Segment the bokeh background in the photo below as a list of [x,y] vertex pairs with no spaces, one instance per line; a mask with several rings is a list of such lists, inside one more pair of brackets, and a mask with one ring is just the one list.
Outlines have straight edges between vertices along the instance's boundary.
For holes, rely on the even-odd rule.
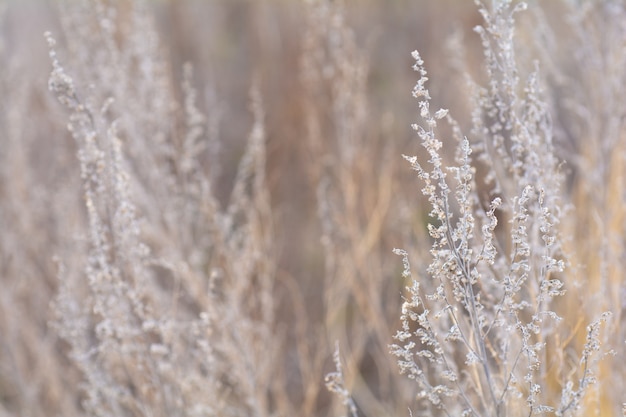
[[[266,332],[253,339],[230,338],[223,351],[237,352],[244,345],[254,351],[251,374],[262,373],[253,389],[239,391],[237,379],[207,374],[235,392],[221,415],[328,415],[341,413],[342,403],[325,390],[324,376],[335,369],[331,356],[338,341],[347,384],[362,416],[407,415],[407,407],[416,407],[414,385],[399,373],[388,348],[398,327],[404,285],[401,259],[391,253],[395,246],[409,250],[417,276],[424,276],[429,262],[428,212],[417,178],[400,155],[421,152],[412,124],[419,114],[411,90],[416,80],[410,51],[419,50],[427,68],[433,107],[446,107],[470,137],[472,103],[467,78],[486,83],[480,40],[472,29],[483,21],[471,0],[385,0],[307,1],[286,0],[36,1],[1,1],[0,8],[0,416],[69,416],[95,413],[85,402],[96,383],[83,384],[86,370],[71,355],[72,326],[79,327],[80,309],[74,311],[75,323],[58,323],[64,306],[76,307],[59,291],[65,281],[75,286],[67,292],[93,310],[94,291],[84,287],[93,250],[79,152],[85,145],[67,131],[77,113],[62,106],[47,85],[52,66],[44,31],[51,31],[58,57],[87,107],[100,108],[108,96],[116,97],[111,116],[102,116],[104,126],[118,118],[140,239],[163,265],[148,268],[155,289],[179,296],[182,317],[195,317],[213,302],[194,295],[208,286],[220,261],[233,268],[246,261],[247,252],[224,248],[218,263],[205,254],[216,250],[215,235],[198,237],[182,212],[191,206],[169,193],[163,172],[187,173],[176,157],[193,126],[199,127],[193,171],[210,180],[215,213],[228,212],[256,122],[253,103],[261,102],[264,151],[262,162],[267,207],[260,207],[260,236],[247,229],[243,239],[263,241],[248,252],[256,265],[266,261],[267,282],[236,291],[231,303],[248,305],[255,296],[271,297],[272,315],[249,309],[223,323],[263,323]],[[620,415],[623,370],[624,254],[624,110],[626,14],[618,2],[530,2],[530,10],[518,15],[519,76],[524,77],[539,62],[545,94],[552,111],[556,147],[565,175],[563,201],[571,206],[563,231],[571,257],[568,294],[560,309],[568,322],[560,348],[565,362],[585,343],[585,325],[605,309],[615,312],[607,345],[618,353],[599,374],[601,382],[586,415]],[[112,365],[104,359],[100,366],[124,392],[149,404],[160,404],[140,388],[142,367]],[[123,408],[123,415],[168,415],[166,409],[155,409]],[[187,401],[208,396],[200,390],[180,388]],[[186,103],[192,93],[200,119],[190,122],[192,112]],[[190,212],[201,213],[208,201],[198,197]],[[92,331],[91,342],[97,347],[100,335]],[[170,261],[174,284],[167,284]],[[247,279],[262,281],[252,269]],[[249,402],[250,392],[256,392],[258,402]],[[239,205],[247,220],[255,217]],[[234,282],[244,277],[224,274]],[[217,360],[232,361],[225,352]],[[115,415],[113,407],[101,415]]]

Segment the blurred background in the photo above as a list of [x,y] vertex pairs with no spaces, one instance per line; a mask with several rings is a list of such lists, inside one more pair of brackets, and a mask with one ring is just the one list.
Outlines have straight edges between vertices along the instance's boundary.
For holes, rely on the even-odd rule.
[[[138,162],[162,143],[182,144],[190,113],[185,101],[193,89],[204,148],[197,156],[197,170],[209,179],[218,210],[227,211],[255,122],[250,91],[258,91],[263,112],[265,153],[265,182],[269,199],[270,247],[266,253],[273,270],[269,288],[275,314],[268,325],[275,342],[273,360],[281,369],[269,371],[266,412],[256,410],[254,415],[331,415],[344,409],[324,388],[324,376],[335,369],[331,358],[338,341],[347,384],[362,416],[403,415],[416,404],[414,386],[399,374],[387,347],[398,327],[403,288],[401,259],[391,253],[394,247],[405,247],[412,255],[416,276],[426,275],[430,242],[426,229],[428,216],[417,179],[400,155],[421,152],[412,126],[419,113],[411,91],[417,79],[410,51],[419,50],[428,71],[432,108],[447,107],[467,136],[471,131],[471,105],[467,76],[482,84],[485,80],[480,39],[472,29],[483,22],[471,0],[368,0],[324,1],[266,0],[44,1],[1,1],[0,8],[0,283],[0,416],[68,416],[94,413],[85,404],[84,370],[68,357],[71,344],[55,330],[61,281],[79,282],[86,273],[90,247],[79,151],[84,146],[68,132],[68,113],[49,90],[48,80],[52,67],[44,32],[51,31],[58,57],[86,102],[98,108],[108,94],[116,97],[122,134],[132,176],[131,191],[142,228],[142,239],[159,259],[182,259],[208,283],[208,261],[192,262],[205,251],[199,240],[190,240],[200,255],[172,254],[186,242],[164,224],[168,213],[158,204],[169,195],[148,180],[156,165]],[[588,201],[593,186],[580,187],[580,172],[599,172],[593,167],[604,166],[604,179],[617,177],[623,166],[607,152],[588,158],[580,150],[588,138],[617,137],[606,149],[621,150],[623,137],[619,116],[613,132],[593,133],[603,119],[576,123],[572,102],[583,103],[592,95],[594,82],[579,68],[575,50],[578,37],[564,17],[568,2],[531,3],[536,9],[519,15],[520,72],[533,70],[533,59],[540,59],[550,104],[555,110],[555,142],[567,176],[566,199]],[[582,235],[592,218],[611,212],[600,229],[622,231],[620,200],[607,197],[567,227]],[[578,258],[579,276],[593,276],[586,267],[602,272],[621,253],[621,237],[599,262]],[[597,283],[599,294],[624,293],[618,268]],[[584,23],[600,44],[623,43],[622,32],[602,37],[592,10]],[[121,56],[133,49],[120,76],[113,51]],[[572,85],[579,85],[581,96],[569,101],[561,99]],[[222,415],[252,415],[248,403],[241,412],[230,411]],[[584,332],[577,321],[569,330],[579,332],[584,343]],[[589,302],[589,317],[596,313],[598,302]],[[126,411],[126,415],[152,415],[144,410]],[[107,33],[103,15],[116,28]],[[616,101],[619,90],[602,93]],[[609,75],[621,80],[616,64]],[[612,305],[623,305],[617,295]],[[601,233],[588,239],[604,240]],[[139,140],[131,132],[143,132]]]

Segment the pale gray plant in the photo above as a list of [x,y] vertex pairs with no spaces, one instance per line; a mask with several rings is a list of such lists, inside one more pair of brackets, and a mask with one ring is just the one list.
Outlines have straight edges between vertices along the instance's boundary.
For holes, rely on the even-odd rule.
[[[421,122],[413,125],[425,150],[427,162],[417,156],[405,156],[424,185],[421,191],[431,206],[428,231],[432,241],[432,261],[425,272],[430,278],[412,276],[408,252],[398,249],[394,251],[403,258],[405,276],[410,282],[402,309],[402,328],[396,335],[391,351],[398,359],[401,371],[416,381],[418,398],[424,398],[432,415],[517,416],[553,413],[566,416],[575,413],[586,390],[594,382],[591,359],[599,350],[599,320],[590,326],[580,365],[580,377],[576,383],[564,381],[560,405],[548,401],[546,381],[557,364],[545,353],[550,338],[558,334],[559,316],[554,310],[554,299],[564,294],[563,274],[566,266],[558,230],[562,214],[559,163],[554,155],[551,118],[539,86],[538,70],[530,74],[522,88],[514,51],[515,14],[526,8],[525,2],[497,1],[490,8],[477,1],[485,24],[476,28],[482,40],[488,78],[487,87],[475,87],[472,141],[461,136],[458,126],[445,109],[430,111],[431,96],[425,85],[428,79],[423,60],[417,51],[413,52],[414,70],[420,75],[412,95],[418,100]],[[448,162],[444,144],[437,134],[441,120],[447,121],[457,142],[454,162]]]
[[[624,283],[626,240],[626,4],[621,0],[484,1],[477,4],[452,0],[287,0],[160,1],[138,0],[0,1],[0,311],[0,416],[368,416],[439,416],[624,416],[626,290]],[[402,63],[417,41],[417,107],[406,90],[415,75]],[[440,47],[454,27],[456,36],[448,49]],[[49,27],[48,44],[33,27]]]
[[328,373],[325,377],[325,381],[327,389],[341,399],[343,405],[346,409],[350,417],[357,417],[357,408],[355,403],[351,396],[350,392],[346,386],[344,379],[343,367],[340,354],[339,343],[336,341],[335,350],[333,355],[333,359],[335,366],[335,371]]
[[[68,271],[61,258],[59,273],[60,290],[54,304],[55,328],[71,347],[69,356],[83,375],[83,407],[87,415],[102,416],[270,416],[273,387],[280,382],[271,375],[279,339],[272,331],[274,308],[271,292],[273,287],[272,224],[265,175],[265,134],[263,109],[259,94],[253,91],[251,99],[254,123],[238,169],[230,199],[223,209],[214,196],[209,176],[198,163],[203,151],[204,117],[196,107],[191,68],[185,67],[182,89],[184,100],[181,138],[174,136],[175,99],[164,70],[149,19],[142,18],[139,4],[129,11],[132,22],[120,46],[112,39],[122,31],[114,19],[120,9],[99,2],[79,7],[81,18],[66,27],[70,35],[83,31],[94,18],[103,30],[89,36],[90,43],[104,46],[98,51],[79,49],[78,55],[71,55],[78,64],[79,83],[67,73],[57,54],[56,40],[46,32],[52,66],[48,87],[69,113],[68,127],[76,143],[87,218],[85,272]],[[141,75],[153,77],[154,84],[131,86],[139,59]],[[86,63],[92,60],[101,64],[94,69]],[[134,47],[146,46],[140,53]]]

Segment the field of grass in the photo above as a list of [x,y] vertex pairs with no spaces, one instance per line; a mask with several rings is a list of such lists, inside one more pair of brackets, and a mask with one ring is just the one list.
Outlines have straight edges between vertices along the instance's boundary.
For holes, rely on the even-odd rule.
[[626,171],[626,4],[617,0],[524,2],[508,0],[158,0],[0,1],[0,417],[99,416],[477,416],[626,416]]

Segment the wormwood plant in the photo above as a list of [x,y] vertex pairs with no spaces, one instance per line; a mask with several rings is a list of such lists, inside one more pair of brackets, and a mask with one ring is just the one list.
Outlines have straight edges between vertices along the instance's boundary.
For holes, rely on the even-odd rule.
[[[174,98],[149,19],[144,19],[140,4],[130,9],[128,33],[115,23],[119,9],[99,3],[78,8],[76,21],[66,25],[70,35],[83,30],[93,49],[78,45],[76,56],[78,76],[70,76],[57,53],[56,42],[50,33],[46,34],[53,66],[48,87],[69,113],[68,127],[76,143],[86,214],[86,256],[83,273],[60,264],[60,290],[54,304],[56,329],[69,346],[69,357],[83,374],[82,407],[86,416],[262,416],[271,414],[270,392],[279,379],[270,374],[277,348],[267,343],[278,338],[272,331],[274,308],[270,294],[274,277],[269,200],[265,179],[265,136],[263,108],[257,93],[252,94],[253,125],[244,155],[238,167],[231,195],[224,209],[214,196],[210,175],[203,170],[199,160],[204,153],[204,117],[197,108],[190,67],[186,67],[182,90],[184,100],[181,128],[175,129]],[[153,83],[135,85],[134,79],[152,78]]]
[[[0,283],[0,416],[329,416],[342,406],[350,416],[443,415],[576,415],[589,417],[626,415],[624,406],[626,199],[626,3],[622,0],[530,2],[530,14],[517,1],[491,0],[478,5],[486,22],[477,30],[484,47],[485,76],[468,90],[455,88],[457,79],[478,69],[459,47],[452,50],[455,65],[434,71],[447,82],[434,92],[416,54],[421,80],[415,91],[423,116],[415,126],[425,149],[408,158],[416,171],[396,162],[415,132],[407,132],[404,68],[393,63],[408,52],[407,35],[436,40],[450,24],[473,25],[472,3],[451,0],[305,1],[256,0],[195,1],[95,0],[91,1],[0,2]],[[401,242],[409,276],[401,322],[402,263],[389,252]],[[330,405],[321,377],[332,366],[334,340],[343,350],[326,382],[340,400]],[[433,68],[440,61],[443,47],[420,45],[420,53]],[[38,49],[46,45],[30,19],[55,33],[48,37],[52,62]],[[451,95],[459,106],[450,109],[460,126],[434,103]],[[246,91],[253,74],[259,89],[248,112]],[[420,181],[426,195],[401,191]],[[595,363],[610,346],[617,355]],[[397,328],[396,355],[387,354]],[[530,56],[541,57],[541,76],[534,66]],[[398,375],[396,360],[412,379]],[[179,59],[191,60],[196,70],[179,64]],[[465,103],[472,118],[459,117]],[[440,25],[419,25],[425,18]]]
[[[555,300],[565,293],[566,262],[557,229],[564,212],[561,206],[561,175],[553,147],[551,120],[539,86],[536,70],[521,84],[514,52],[514,14],[526,7],[524,3],[502,1],[489,8],[477,2],[485,23],[475,29],[481,37],[489,82],[485,87],[474,86],[472,139],[463,137],[458,125],[444,108],[431,112],[427,73],[419,53],[413,51],[414,69],[420,76],[412,95],[418,100],[421,122],[414,125],[428,161],[416,156],[405,156],[424,185],[421,191],[430,204],[431,264],[417,277],[412,273],[407,250],[395,249],[405,263],[403,276],[411,280],[401,312],[402,328],[397,333],[391,351],[398,359],[400,370],[416,382],[418,396],[430,415],[471,416],[527,416],[553,412],[556,416],[575,415],[580,408],[583,396],[594,380],[594,367],[600,346],[599,332],[601,323],[609,317],[606,313],[587,327],[586,341],[578,363],[571,369],[555,360],[553,339],[559,335],[561,318],[555,311]],[[456,142],[454,158],[450,161],[438,136],[439,123],[446,121]]]

